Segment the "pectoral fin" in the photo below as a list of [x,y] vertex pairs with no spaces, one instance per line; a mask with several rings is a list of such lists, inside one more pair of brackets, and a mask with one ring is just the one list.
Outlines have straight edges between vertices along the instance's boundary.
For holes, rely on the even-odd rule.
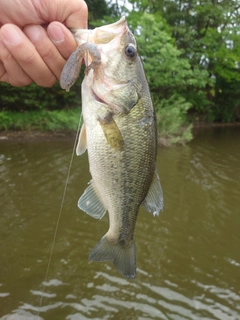
[[76,153],[78,156],[81,155],[86,151],[87,147],[86,132],[86,128],[85,123],[83,123],[79,136],[78,143],[76,149]]
[[163,208],[164,205],[163,194],[161,186],[159,177],[157,171],[155,171],[152,183],[149,190],[147,195],[145,199],[142,204],[145,208],[147,212],[152,213],[154,216],[159,215],[159,212],[164,209]]
[[101,126],[104,133],[106,139],[109,145],[114,149],[118,150],[122,150],[124,143],[121,133],[115,121],[114,120],[112,115],[110,111],[104,118],[98,117],[98,120]]
[[91,216],[96,219],[101,219],[104,215],[106,212],[106,210],[103,205],[95,189],[94,188],[92,181],[89,182],[89,187],[85,190],[83,194],[80,198],[78,202],[78,207],[85,212]]

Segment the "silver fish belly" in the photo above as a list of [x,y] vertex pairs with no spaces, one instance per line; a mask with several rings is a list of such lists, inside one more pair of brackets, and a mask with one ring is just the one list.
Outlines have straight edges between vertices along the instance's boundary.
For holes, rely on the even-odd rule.
[[[92,180],[78,202],[79,208],[98,220],[103,217],[107,210],[109,214],[109,230],[91,252],[89,258],[95,261],[112,261],[118,271],[127,278],[136,278],[136,252],[134,234],[135,225],[140,205],[142,204],[148,212],[158,215],[163,208],[163,195],[156,167],[157,139],[156,118],[142,64],[137,52],[136,40],[128,28],[124,17],[114,24],[94,29],[89,35],[86,31],[76,31],[75,35],[79,42],[79,54],[73,53],[65,65],[60,82],[63,87],[68,90],[75,80],[80,69],[79,64],[84,54],[87,70],[82,86],[82,108],[84,123],[80,133],[77,154],[81,154],[87,149]],[[76,63],[77,72],[74,72],[74,63]],[[82,36],[87,34],[87,39]],[[68,69],[72,70],[69,74]]]

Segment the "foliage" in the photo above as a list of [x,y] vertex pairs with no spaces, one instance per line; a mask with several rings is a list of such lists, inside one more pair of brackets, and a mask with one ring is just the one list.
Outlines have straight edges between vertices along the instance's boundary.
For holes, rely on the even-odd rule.
[[52,110],[75,107],[80,105],[81,102],[80,97],[80,79],[77,84],[73,87],[69,93],[60,88],[59,83],[55,84],[52,88],[46,88],[40,87],[35,84],[32,84],[29,86],[18,88],[20,87],[13,87],[8,84],[0,82],[0,110],[10,110],[14,111],[33,110],[45,109]]
[[239,81],[233,81],[233,80],[229,82],[225,79],[221,77],[216,78],[217,85],[220,89],[215,92],[215,102],[213,107],[209,116],[211,116],[210,120],[214,121],[225,122],[229,123],[235,120],[240,120],[240,102],[239,85],[240,85]]
[[[102,0],[85,0],[86,3],[88,7],[89,13],[88,17],[89,23],[89,28],[93,28],[95,26],[94,22],[104,16],[108,16],[109,15],[111,10],[107,4],[106,1]],[[97,7],[97,11],[96,9]]]
[[169,100],[162,99],[154,103],[157,105],[158,134],[160,139],[161,144],[169,145],[177,143],[183,144],[191,140],[192,140],[192,131],[191,133],[192,126],[191,124],[187,124],[186,117],[187,110],[189,109],[190,105],[184,98],[177,96],[173,95]]
[[[181,57],[181,51],[177,49],[169,33],[164,20],[159,16],[156,18],[153,14],[143,14],[138,22],[131,20],[131,13],[128,18],[135,27],[135,31],[139,49],[142,59],[158,117],[159,132],[160,136],[168,137],[173,142],[188,141],[191,139],[190,126],[187,125],[186,114],[193,104],[197,104],[198,92],[206,85],[207,71],[192,70],[187,59]],[[193,93],[189,99],[189,90]]]
[[[235,0],[221,1],[199,0],[187,0],[183,2],[180,0],[167,1],[169,0],[129,0],[132,4],[138,13],[149,12],[155,15],[162,14],[166,20],[172,32],[172,36],[176,42],[177,48],[181,50],[181,57],[187,58],[192,70],[204,70],[208,72],[206,85],[201,90],[202,99],[198,99],[193,105],[194,109],[200,114],[205,114],[210,121],[233,121],[240,120],[239,114],[235,111],[239,108],[240,92],[240,22],[240,6],[239,1]],[[188,101],[192,100],[192,92],[189,90],[189,96],[184,95]]]
[[139,22],[139,26],[141,30],[139,35],[136,36],[140,53],[148,78],[151,89],[158,94],[158,97],[170,97],[175,92],[183,94],[190,89],[201,88],[206,85],[207,72],[197,69],[191,69],[188,59],[181,57],[181,51],[177,49],[171,37],[165,29],[165,24],[160,20],[160,16],[157,20],[152,14],[143,14]]
[[0,111],[0,130],[48,130],[52,131],[65,130],[77,130],[80,114],[79,109],[73,109],[71,110],[58,110],[50,111],[46,110],[30,111],[20,112],[4,111]]

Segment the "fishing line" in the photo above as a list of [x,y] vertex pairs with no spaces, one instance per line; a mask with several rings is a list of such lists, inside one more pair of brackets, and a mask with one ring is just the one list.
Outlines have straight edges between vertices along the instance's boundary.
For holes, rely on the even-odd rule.
[[56,240],[57,233],[63,208],[64,203],[69,179],[74,155],[74,151],[75,151],[82,121],[82,112],[81,112],[78,125],[77,132],[75,139],[73,148],[70,161],[66,179],[61,203],[59,212],[55,229],[51,248],[48,261],[47,269],[44,281],[42,287],[42,292],[40,300],[39,305],[37,316],[39,316],[40,312],[40,308],[42,307],[43,295],[45,291],[46,283],[49,274],[50,266],[52,260],[53,252]]

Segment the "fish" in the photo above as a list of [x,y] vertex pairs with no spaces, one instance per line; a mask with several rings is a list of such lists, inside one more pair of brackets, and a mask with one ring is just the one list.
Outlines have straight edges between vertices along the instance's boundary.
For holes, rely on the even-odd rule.
[[78,207],[95,219],[101,219],[107,211],[109,215],[109,228],[107,232],[92,250],[88,259],[95,261],[111,261],[117,270],[127,279],[134,279],[136,275],[136,245],[134,233],[137,218],[140,206],[143,205],[146,211],[156,216],[163,210],[164,200],[159,177],[156,167],[157,145],[157,120],[146,78],[135,38],[129,28],[125,17],[121,17],[120,21],[90,30],[76,29],[72,31],[78,44],[77,48],[68,59],[63,69],[60,80],[61,87],[68,91],[78,77],[83,59],[86,66],[84,78],[82,84],[82,108],[83,122],[76,150],[77,155],[82,155],[87,149],[90,171],[92,179],[78,202]]

